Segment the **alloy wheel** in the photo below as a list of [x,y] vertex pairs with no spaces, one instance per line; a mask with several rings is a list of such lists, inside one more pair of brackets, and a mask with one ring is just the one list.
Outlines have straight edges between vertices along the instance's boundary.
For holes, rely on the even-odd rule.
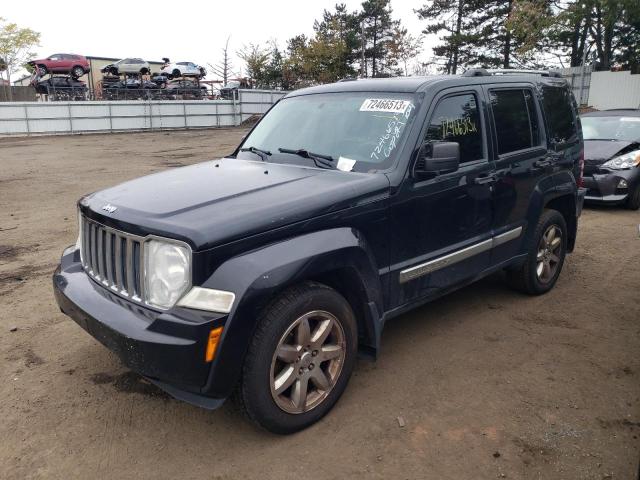
[[561,260],[562,246],[562,233],[560,229],[557,225],[550,225],[542,236],[538,245],[536,274],[538,279],[541,283],[548,283],[554,278]]
[[309,312],[299,317],[293,322],[280,339],[272,358],[270,373],[270,385],[272,397],[279,408],[288,413],[299,414],[307,412],[318,406],[326,399],[338,380],[344,363],[346,351],[345,334],[342,326],[335,316],[328,312],[319,310]]

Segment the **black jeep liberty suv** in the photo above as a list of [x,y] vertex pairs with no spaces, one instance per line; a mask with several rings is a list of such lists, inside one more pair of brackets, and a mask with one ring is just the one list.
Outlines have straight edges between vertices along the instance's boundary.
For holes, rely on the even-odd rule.
[[52,280],[59,308],[119,357],[128,366],[180,400],[215,409],[234,392],[248,417],[270,431],[289,434],[313,424],[329,411],[346,388],[358,351],[376,356],[384,324],[404,312],[504,268],[511,284],[527,294],[544,294],[555,285],[567,254],[573,250],[582,203],[583,140],[575,102],[564,80],[549,72],[488,71],[478,68],[462,75],[346,81],[291,92],[262,118],[233,153],[224,158],[151,175],[85,196],[78,203],[80,231],[77,244],[66,249]]

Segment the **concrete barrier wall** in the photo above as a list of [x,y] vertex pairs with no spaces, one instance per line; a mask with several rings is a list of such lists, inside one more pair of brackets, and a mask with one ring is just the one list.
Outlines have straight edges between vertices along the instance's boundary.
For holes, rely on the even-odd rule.
[[287,92],[256,90],[241,90],[236,100],[118,101],[42,102],[0,102],[0,135],[64,134],[137,130],[208,128],[236,126],[252,116],[262,114]]

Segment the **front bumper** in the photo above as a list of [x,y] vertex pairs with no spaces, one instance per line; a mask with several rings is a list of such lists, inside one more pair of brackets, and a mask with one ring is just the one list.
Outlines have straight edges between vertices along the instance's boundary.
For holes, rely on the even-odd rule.
[[[584,185],[587,189],[587,193],[585,199],[587,202],[604,204],[620,204],[625,202],[629,195],[640,181],[640,168],[634,168],[627,170],[607,171],[583,177]],[[622,179],[627,183],[627,188],[619,188]]]
[[211,364],[204,361],[207,341],[210,330],[224,324],[228,316],[175,308],[168,312],[158,312],[127,301],[97,284],[82,269],[78,251],[70,247],[63,254],[60,265],[53,275],[54,294],[61,311],[70,317],[91,335],[116,354],[127,367],[144,376],[176,398],[207,408],[216,408],[224,402],[224,398],[211,398],[202,391],[204,385],[208,383]]

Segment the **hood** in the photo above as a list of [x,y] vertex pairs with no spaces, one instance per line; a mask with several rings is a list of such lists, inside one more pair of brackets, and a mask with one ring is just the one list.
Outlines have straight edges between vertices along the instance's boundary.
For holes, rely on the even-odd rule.
[[635,149],[640,148],[640,144],[636,142],[617,140],[584,140],[584,174],[589,175],[595,173],[600,166],[610,159]]
[[626,153],[627,150],[631,150],[633,147],[640,148],[640,144],[631,141],[611,140],[584,140],[584,155],[585,161],[601,161],[600,164],[620,154]]
[[[201,250],[300,221],[347,208],[381,198],[389,193],[389,183],[386,175],[338,171],[287,164],[277,164],[227,158],[175,169],[139,178],[84,197],[79,204],[86,214],[107,225],[139,235],[153,234],[187,241],[196,250]],[[117,208],[110,213],[103,209],[106,205]]]

